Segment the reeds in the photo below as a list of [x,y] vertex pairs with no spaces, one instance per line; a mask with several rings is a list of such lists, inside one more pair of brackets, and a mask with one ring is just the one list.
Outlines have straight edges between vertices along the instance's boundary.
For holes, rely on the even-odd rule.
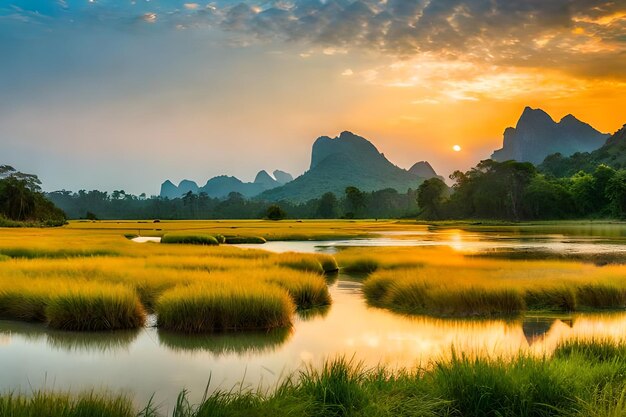
[[156,311],[158,315],[158,326],[164,329],[188,333],[246,330],[264,330],[291,326],[291,319],[295,309],[295,305],[287,292],[279,288],[266,284],[255,284],[251,282],[244,286],[238,283],[227,285],[216,283],[201,283],[172,289],[165,292],[158,300],[156,304]]

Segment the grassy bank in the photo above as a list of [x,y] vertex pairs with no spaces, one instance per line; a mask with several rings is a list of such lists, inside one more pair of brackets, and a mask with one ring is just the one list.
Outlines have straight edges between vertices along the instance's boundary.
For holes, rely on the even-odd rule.
[[[449,361],[434,363],[426,370],[393,370],[382,367],[368,369],[353,361],[340,358],[326,362],[319,367],[310,367],[286,379],[270,392],[250,390],[218,391],[205,397],[199,404],[190,404],[187,391],[181,392],[173,410],[168,414],[151,405],[135,412],[140,416],[170,415],[176,417],[231,416],[447,416],[485,417],[492,416],[528,417],[533,416],[592,417],[613,417],[626,415],[626,345],[605,341],[574,341],[559,346],[551,356],[518,356],[512,359],[488,358],[471,359],[458,354]],[[134,416],[127,398],[85,394],[74,397],[62,394],[38,393],[33,396],[14,394],[0,395],[0,415],[15,416]]]

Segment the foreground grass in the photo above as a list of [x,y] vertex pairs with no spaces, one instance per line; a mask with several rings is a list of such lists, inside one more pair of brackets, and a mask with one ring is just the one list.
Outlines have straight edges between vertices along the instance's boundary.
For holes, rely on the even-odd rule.
[[[551,356],[533,356],[521,355],[509,360],[498,358],[473,358],[457,355],[447,361],[434,363],[426,370],[393,370],[382,367],[366,368],[359,363],[342,358],[327,361],[319,367],[310,367],[286,379],[270,392],[250,390],[220,391],[209,394],[198,404],[190,404],[187,391],[181,392],[170,415],[174,417],[243,416],[457,416],[476,417],[587,416],[606,417],[623,416],[626,412],[626,345],[607,341],[574,341],[559,346]],[[133,412],[130,401],[124,397],[99,396],[89,393],[73,397],[63,394],[41,392],[30,396],[11,394],[0,395],[0,416],[131,416],[150,416],[163,415],[151,404]]]

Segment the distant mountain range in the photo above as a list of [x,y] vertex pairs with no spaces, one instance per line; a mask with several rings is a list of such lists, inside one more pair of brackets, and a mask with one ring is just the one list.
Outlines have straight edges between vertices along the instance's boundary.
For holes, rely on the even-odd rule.
[[591,172],[600,164],[604,164],[612,167],[616,169],[621,169],[626,168],[626,124],[623,127],[608,138],[602,147],[591,152],[578,152],[568,157],[558,153],[548,156],[539,167],[540,171],[560,177],[570,176],[581,170]]
[[517,123],[516,128],[510,127],[504,131],[503,147],[492,154],[491,159],[498,161],[515,160],[523,162],[541,163],[548,155],[559,153],[564,156],[569,156],[577,152],[590,152],[596,150],[604,144],[609,135],[598,131],[588,124],[581,121],[570,114],[564,117],[557,123],[543,110],[526,107]]
[[275,170],[273,179],[266,171],[260,171],[253,183],[245,183],[234,177],[221,176],[213,178],[203,187],[198,187],[196,183],[184,179],[177,187],[169,180],[161,185],[161,197],[176,198],[189,191],[195,192],[204,192],[213,197],[224,197],[234,190],[248,197],[256,197],[269,201],[287,200],[293,202],[304,202],[318,197],[327,192],[332,192],[339,196],[344,193],[345,187],[354,186],[363,191],[374,191],[391,188],[405,194],[409,188],[415,189],[426,179],[438,176],[429,163],[425,161],[418,162],[408,170],[398,167],[392,163],[367,139],[346,131],[335,138],[324,136],[317,139],[313,145],[309,170],[294,180],[289,174]]
[[278,170],[273,172],[274,177],[270,176],[264,169],[256,175],[254,182],[244,182],[235,177],[223,175],[212,178],[203,186],[199,187],[196,182],[188,180],[181,181],[178,186],[174,184],[169,180],[165,181],[161,186],[160,196],[172,199],[181,197],[190,191],[196,194],[204,192],[209,196],[215,198],[223,198],[232,192],[236,192],[248,197],[253,197],[268,189],[275,188],[293,180],[291,174]]

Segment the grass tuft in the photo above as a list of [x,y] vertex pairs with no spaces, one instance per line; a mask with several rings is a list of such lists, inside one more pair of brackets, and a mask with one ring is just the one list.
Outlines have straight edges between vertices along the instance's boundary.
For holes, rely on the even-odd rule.
[[188,333],[194,333],[239,330],[264,330],[291,326],[291,319],[295,309],[295,305],[286,291],[280,288],[261,283],[243,286],[235,285],[221,285],[217,283],[200,283],[182,287],[177,287],[167,291],[157,300],[156,309],[158,316],[158,326],[164,329]]
[[256,236],[225,236],[225,244],[262,244],[266,243],[266,239],[262,237]]
[[91,284],[82,286],[51,297],[46,308],[45,313],[49,326],[56,329],[76,331],[96,331],[126,329],[134,329],[144,325],[146,317],[144,309],[134,291],[124,286],[116,285]]
[[180,244],[203,245],[219,245],[218,240],[213,236],[205,234],[194,234],[172,233],[166,233],[161,239],[161,243],[168,244]]

